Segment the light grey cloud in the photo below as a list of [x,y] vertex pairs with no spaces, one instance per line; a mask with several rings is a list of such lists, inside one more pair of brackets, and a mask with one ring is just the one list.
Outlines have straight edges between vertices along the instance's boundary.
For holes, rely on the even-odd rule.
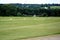
[[42,4],[49,3],[59,3],[60,5],[60,0],[0,0],[0,3],[20,3],[31,4],[41,4],[44,3]]

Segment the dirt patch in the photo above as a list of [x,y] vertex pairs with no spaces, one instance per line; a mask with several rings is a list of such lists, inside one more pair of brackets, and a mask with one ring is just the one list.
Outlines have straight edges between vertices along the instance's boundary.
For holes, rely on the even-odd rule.
[[60,40],[60,34],[58,35],[53,35],[41,37],[32,38],[22,39],[23,40]]

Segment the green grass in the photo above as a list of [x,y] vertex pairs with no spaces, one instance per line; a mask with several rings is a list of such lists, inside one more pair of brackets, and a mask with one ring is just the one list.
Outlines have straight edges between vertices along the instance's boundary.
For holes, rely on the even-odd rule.
[[60,6],[50,6],[51,9],[60,9]]
[[[0,40],[20,40],[24,38],[36,37],[41,36],[55,34],[59,34],[60,32],[60,17],[0,17]],[[12,20],[9,19],[12,18]]]

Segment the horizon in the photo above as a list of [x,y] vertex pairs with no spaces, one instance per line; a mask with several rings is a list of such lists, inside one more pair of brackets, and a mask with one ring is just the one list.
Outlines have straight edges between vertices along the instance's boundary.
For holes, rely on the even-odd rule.
[[60,0],[36,0],[38,1],[34,0],[0,0],[0,4],[12,4],[16,3],[21,4],[60,4]]

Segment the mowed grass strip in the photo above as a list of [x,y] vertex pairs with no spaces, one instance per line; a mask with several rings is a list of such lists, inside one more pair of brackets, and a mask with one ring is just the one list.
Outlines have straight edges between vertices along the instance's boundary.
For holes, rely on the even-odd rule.
[[55,34],[57,33],[58,35],[60,32],[60,17],[0,17],[0,40],[20,40],[24,38],[28,38],[33,37],[42,36],[46,35]]

